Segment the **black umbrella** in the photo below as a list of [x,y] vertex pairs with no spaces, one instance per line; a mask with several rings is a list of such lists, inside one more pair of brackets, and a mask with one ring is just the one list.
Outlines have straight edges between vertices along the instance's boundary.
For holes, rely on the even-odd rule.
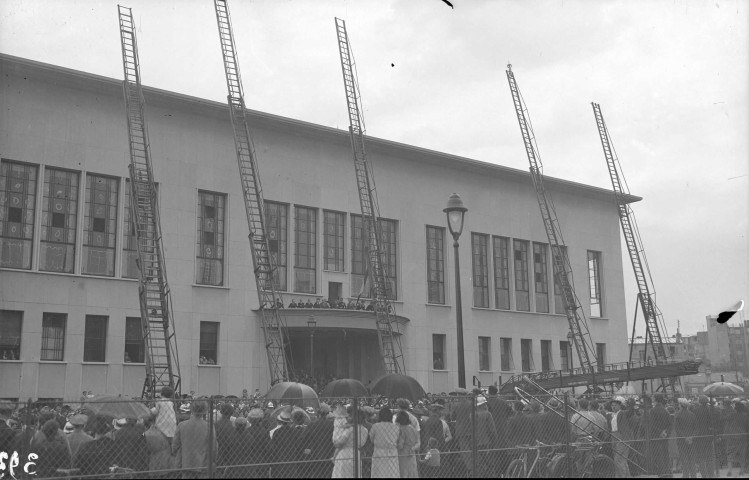
[[372,393],[382,395],[391,399],[400,398],[405,398],[415,402],[422,398],[426,397],[426,393],[417,380],[409,376],[398,374],[387,374],[375,381],[371,388]]
[[321,394],[321,396],[326,398],[345,397],[347,398],[368,396],[369,394],[365,386],[360,381],[353,379],[339,379],[331,382],[326,385]]

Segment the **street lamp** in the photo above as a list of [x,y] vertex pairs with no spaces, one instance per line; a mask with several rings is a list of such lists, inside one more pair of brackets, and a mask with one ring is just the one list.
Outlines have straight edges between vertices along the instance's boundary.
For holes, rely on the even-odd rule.
[[467,211],[460,197],[457,193],[453,193],[449,198],[447,206],[443,211],[447,216],[448,227],[454,241],[455,273],[456,297],[456,316],[457,338],[458,364],[458,384],[459,388],[466,388],[464,350],[462,312],[461,290],[460,281],[459,246],[458,240],[462,232],[464,224],[464,216]]
[[316,327],[316,323],[317,323],[313,315],[308,318],[307,324],[309,332],[310,338],[310,367],[309,365],[310,373],[310,377],[313,377],[313,364],[314,356],[313,358],[314,348],[314,331]]
[[[571,331],[567,333],[568,345],[568,354],[570,371],[570,375],[574,375],[574,367],[573,360],[574,362],[573,346],[574,336]],[[573,395],[575,395],[575,388],[573,385],[572,390]]]

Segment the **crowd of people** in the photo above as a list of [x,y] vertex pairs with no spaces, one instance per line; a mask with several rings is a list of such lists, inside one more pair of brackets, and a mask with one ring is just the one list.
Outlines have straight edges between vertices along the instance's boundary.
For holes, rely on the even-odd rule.
[[349,478],[357,474],[365,478],[502,477],[511,461],[520,455],[519,446],[541,444],[550,452],[591,441],[601,445],[600,452],[612,458],[617,478],[650,473],[666,476],[678,471],[685,477],[713,477],[716,466],[727,465],[729,474],[745,472],[749,430],[749,417],[743,397],[713,402],[706,396],[669,398],[662,394],[637,398],[587,396],[562,402],[559,397],[527,401],[498,395],[495,387],[465,395],[430,396],[412,404],[409,400],[366,399],[354,406],[347,398],[321,403],[318,409],[272,404],[256,390],[251,396],[246,389],[240,398],[173,398],[173,392],[165,386],[158,400],[149,404],[151,414],[141,419],[102,417],[89,408],[90,392],[83,396],[81,409],[59,405],[31,408],[0,401],[0,451],[27,459],[29,453],[36,453],[35,476],[41,478],[60,474],[105,475],[115,467],[155,476],[193,478],[207,475],[209,464],[217,475],[232,478]]

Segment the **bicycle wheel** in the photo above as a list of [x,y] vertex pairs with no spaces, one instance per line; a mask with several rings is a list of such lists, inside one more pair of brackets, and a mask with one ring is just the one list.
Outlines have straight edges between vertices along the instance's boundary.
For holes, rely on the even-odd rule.
[[552,459],[548,457],[540,457],[537,461],[531,473],[530,478],[552,478],[549,474],[549,470],[550,464]]
[[608,456],[601,454],[596,454],[593,458],[588,470],[592,478],[615,478],[615,465],[613,460]]
[[570,469],[570,461],[565,453],[558,453],[550,461],[547,468],[547,478],[569,478],[570,471],[573,479],[576,476],[574,466],[573,464]]
[[505,478],[525,478],[525,467],[524,463],[522,459],[514,459],[509,465],[505,473]]

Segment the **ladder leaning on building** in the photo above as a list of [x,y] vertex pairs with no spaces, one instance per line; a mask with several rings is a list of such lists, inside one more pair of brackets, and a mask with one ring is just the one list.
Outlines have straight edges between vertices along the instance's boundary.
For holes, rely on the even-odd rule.
[[[623,174],[605,122],[599,104],[592,103],[596,123],[603,150],[616,199],[619,218],[638,288],[638,301],[644,316],[646,329],[645,350],[647,358],[648,344],[653,349],[656,366],[668,363],[668,355],[662,338],[661,329],[666,332],[662,315],[655,302],[655,293],[652,279],[634,214],[629,204],[624,197],[629,193],[626,181]],[[671,377],[662,379],[663,388],[669,387],[675,393],[678,378]],[[633,350],[630,348],[630,363]]]
[[171,296],[166,275],[157,195],[150,155],[150,148],[144,113],[144,101],[140,76],[135,28],[131,9],[118,5],[119,23],[124,73],[123,90],[127,116],[130,158],[131,218],[137,245],[137,263],[139,271],[139,294],[142,332],[145,345],[146,376],[142,394],[142,398],[153,398],[162,387],[171,387],[177,395],[181,387],[179,363],[171,305]]
[[226,0],[214,1],[228,91],[228,103],[233,131],[246,214],[249,230],[249,240],[262,320],[262,325],[269,364],[271,384],[287,380],[289,376],[289,368],[285,351],[286,327],[278,309],[274,278],[276,270],[276,262],[270,252],[265,223],[264,202],[255,151],[248,124],[240,73],[228,7]]
[[527,156],[530,163],[530,171],[537,196],[541,214],[548,240],[552,251],[554,278],[561,291],[569,327],[581,366],[584,372],[595,373],[596,359],[595,352],[586,320],[583,314],[579,299],[575,293],[570,263],[567,255],[566,248],[552,199],[543,185],[543,168],[536,144],[535,137],[526,106],[518,88],[510,64],[506,72]]
[[396,324],[391,314],[394,310],[388,296],[386,267],[382,245],[379,208],[371,165],[367,162],[364,146],[365,127],[362,117],[361,98],[358,89],[358,80],[344,20],[336,18],[335,22],[350,124],[349,128],[353,153],[358,194],[362,213],[362,235],[365,240],[365,263],[374,288],[375,314],[379,345],[387,373],[406,374],[405,363]]

